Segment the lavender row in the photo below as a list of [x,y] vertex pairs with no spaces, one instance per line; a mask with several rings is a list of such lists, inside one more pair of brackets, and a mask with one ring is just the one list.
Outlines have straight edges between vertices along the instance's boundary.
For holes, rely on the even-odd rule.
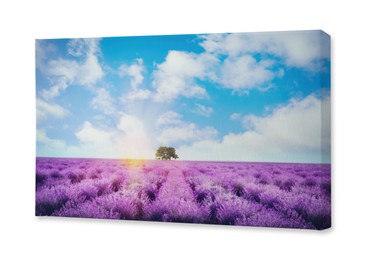
[[323,229],[329,227],[331,222],[330,187],[330,166],[319,165],[271,164],[246,164],[240,163],[236,164],[220,163],[195,163],[185,170],[186,179],[195,195],[196,202],[205,210],[210,212],[210,221],[214,223],[240,225],[287,227],[300,228]]
[[114,219],[128,219],[154,221],[199,223],[254,226],[261,226],[318,229],[329,228],[331,220],[330,165],[300,164],[247,163],[211,162],[157,161],[114,160],[78,159],[46,158],[36,158],[36,215]]

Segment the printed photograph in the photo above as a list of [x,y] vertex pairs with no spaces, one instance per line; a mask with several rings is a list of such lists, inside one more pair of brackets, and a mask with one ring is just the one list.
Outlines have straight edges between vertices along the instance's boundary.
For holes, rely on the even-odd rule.
[[36,122],[35,216],[45,216],[168,222],[324,230],[331,227],[331,78],[330,36],[322,31],[302,31],[145,36],[58,39],[39,39],[35,40],[36,66]]

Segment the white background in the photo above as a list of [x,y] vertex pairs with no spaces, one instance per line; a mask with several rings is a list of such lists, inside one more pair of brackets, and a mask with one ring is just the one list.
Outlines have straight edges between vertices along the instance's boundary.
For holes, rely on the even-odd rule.
[[[7,259],[225,259],[330,259],[336,257],[340,259],[366,259],[365,246],[366,199],[365,142],[365,76],[366,45],[365,30],[362,24],[366,23],[365,10],[360,1],[331,1],[327,4],[318,0],[296,1],[230,1],[164,1],[160,0],[142,1],[137,0],[125,1],[18,1],[14,0],[0,2],[0,147],[1,151],[0,168],[0,259]],[[332,130],[333,228],[324,232],[281,229],[150,223],[118,221],[48,218],[38,218],[34,217],[35,111],[35,75],[34,38],[86,37],[194,33],[293,30],[300,29],[323,29],[332,36],[332,89],[333,115]]]

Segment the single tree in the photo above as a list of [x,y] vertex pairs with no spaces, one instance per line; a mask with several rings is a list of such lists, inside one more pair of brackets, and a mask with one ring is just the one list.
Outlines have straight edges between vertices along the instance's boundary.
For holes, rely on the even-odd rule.
[[168,147],[162,146],[158,148],[155,155],[157,159],[162,160],[171,160],[171,158],[177,159],[178,158],[179,158],[176,152],[175,148],[171,147]]

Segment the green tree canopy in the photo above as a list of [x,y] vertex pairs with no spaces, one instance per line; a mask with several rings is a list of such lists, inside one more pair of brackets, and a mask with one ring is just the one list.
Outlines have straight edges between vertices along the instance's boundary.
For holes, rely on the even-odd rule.
[[176,152],[175,148],[171,147],[161,146],[157,149],[155,156],[156,156],[156,159],[163,160],[171,160],[171,158],[177,159],[178,158],[179,158]]

